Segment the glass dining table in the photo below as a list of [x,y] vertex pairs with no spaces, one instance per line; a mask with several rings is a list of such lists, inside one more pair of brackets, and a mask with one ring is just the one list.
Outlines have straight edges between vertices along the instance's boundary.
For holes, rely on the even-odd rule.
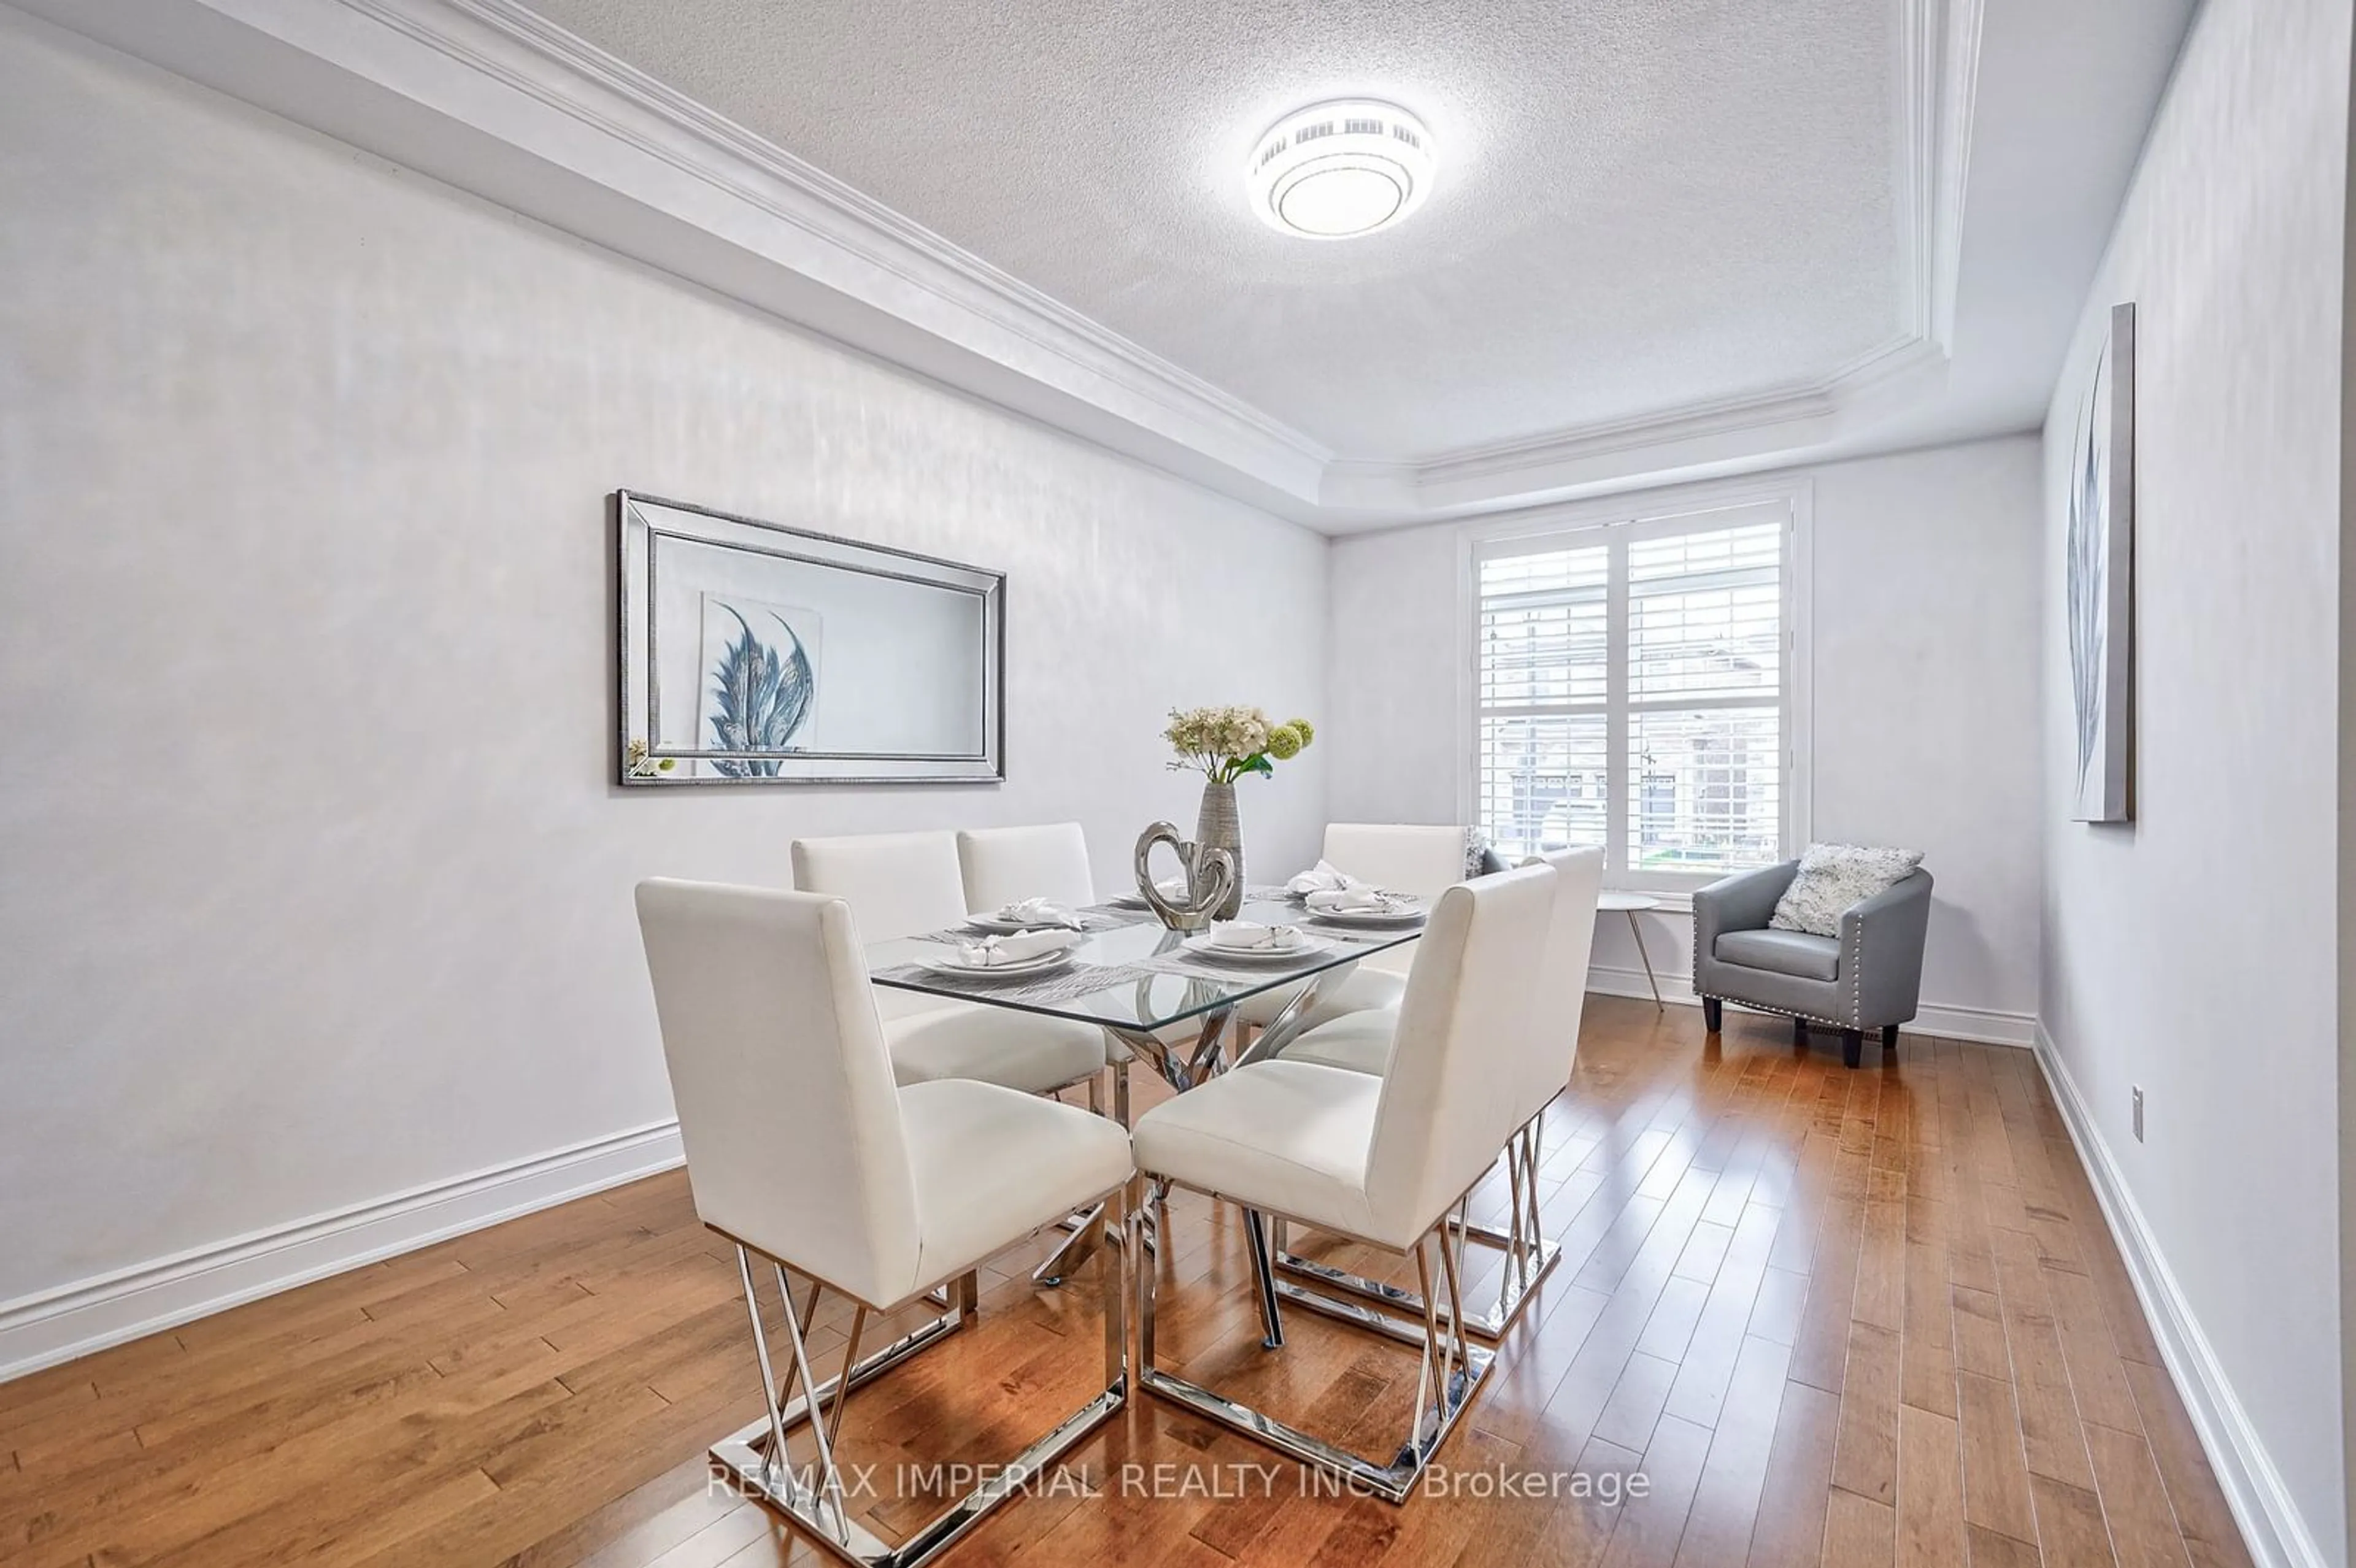
[[[865,950],[872,980],[878,986],[957,1001],[1010,1008],[1097,1025],[1181,1093],[1222,1071],[1276,1054],[1302,1029],[1322,989],[1372,955],[1412,942],[1421,933],[1421,913],[1379,927],[1343,924],[1316,916],[1280,888],[1248,889],[1237,920],[1299,928],[1313,944],[1279,956],[1234,956],[1204,951],[1201,933],[1166,930],[1151,910],[1118,901],[1072,912],[1081,935],[1067,961],[1044,971],[999,976],[939,969],[927,963],[980,934],[973,929],[943,931],[870,944]],[[1231,1049],[1235,1010],[1248,998],[1289,989],[1293,992],[1246,1049]],[[1054,1284],[1086,1256],[1100,1227],[1082,1221],[1069,1241],[1033,1273],[1042,1284]],[[1125,1127],[1130,1125],[1129,1063],[1114,1055],[1114,1117]],[[1258,1215],[1249,1215],[1255,1260],[1266,1266]]]
[[[1422,928],[1420,913],[1384,927],[1344,926],[1312,914],[1278,888],[1249,889],[1237,920],[1298,928],[1314,945],[1280,955],[1238,956],[1205,951],[1199,934],[1166,930],[1150,910],[1108,902],[1073,912],[1081,935],[1067,962],[1044,971],[998,976],[932,967],[928,962],[980,935],[973,929],[950,930],[871,944],[864,952],[875,984],[956,1001],[1006,1008],[1100,1026],[1183,1093],[1224,1066],[1263,1058],[1282,1048],[1313,1005],[1323,985],[1373,954],[1414,941]],[[1236,1063],[1223,1063],[1219,1053],[1235,1010],[1246,999],[1289,987],[1299,988]]]

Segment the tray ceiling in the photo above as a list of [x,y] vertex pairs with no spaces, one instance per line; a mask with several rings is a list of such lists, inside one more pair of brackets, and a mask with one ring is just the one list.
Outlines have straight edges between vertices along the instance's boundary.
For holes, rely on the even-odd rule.
[[[2192,0],[1402,0],[1070,5],[1046,0],[13,0],[55,23],[967,392],[1330,532],[1478,512],[1614,489],[2031,428],[2040,419]],[[1403,225],[1358,240],[1320,245],[1274,233],[1246,210],[1240,166],[1256,133],[1301,102],[1360,91],[1398,101],[1427,120],[1441,146],[1437,194]]]
[[[1828,374],[1902,333],[1912,255],[1901,230],[1898,184],[1907,144],[1903,7],[1893,0],[1703,4],[1427,3],[1074,6],[1054,0],[778,5],[761,0],[532,0],[540,14],[1086,315],[1351,458],[1410,459],[1614,421]],[[1309,244],[1269,230],[1247,211],[1239,172],[1253,137],[1290,107],[1360,90],[1408,105],[1433,127],[1441,153],[1436,196],[1398,229],[1345,244]]]

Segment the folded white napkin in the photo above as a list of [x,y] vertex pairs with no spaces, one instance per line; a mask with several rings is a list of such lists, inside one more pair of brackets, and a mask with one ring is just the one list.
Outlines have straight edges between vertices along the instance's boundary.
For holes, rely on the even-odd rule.
[[1233,950],[1286,952],[1305,945],[1305,939],[1299,928],[1290,925],[1268,925],[1254,922],[1238,921],[1214,924],[1210,945]]
[[1078,933],[1068,931],[1044,931],[1009,935],[993,935],[958,944],[958,961],[970,967],[990,967],[1017,963],[1070,948],[1083,940]]
[[1397,912],[1409,907],[1409,901],[1393,897],[1365,884],[1346,890],[1312,892],[1304,900],[1308,907],[1318,912]]
[[1303,896],[1320,892],[1342,891],[1367,888],[1372,885],[1341,870],[1323,859],[1311,869],[1294,876],[1287,883],[1288,891]]
[[1035,927],[1076,927],[1078,923],[1070,911],[1051,900],[1035,896],[1001,906],[994,914],[995,919]]

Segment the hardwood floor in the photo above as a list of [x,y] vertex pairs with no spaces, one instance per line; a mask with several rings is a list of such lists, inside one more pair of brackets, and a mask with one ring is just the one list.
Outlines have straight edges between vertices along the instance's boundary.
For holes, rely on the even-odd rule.
[[[1779,1020],[1731,1016],[1721,1045],[1705,1042],[1698,1010],[1592,997],[1572,1089],[1547,1117],[1545,1211],[1565,1251],[1440,1458],[1453,1483],[1401,1509],[1306,1489],[1271,1453],[1144,1397],[1072,1456],[1065,1483],[1010,1503],[948,1563],[1430,1565],[2014,1564],[2246,1564],[2248,1561],[2030,1055],[1910,1035],[1887,1066],[1844,1072],[1833,1039],[1800,1053]],[[0,1563],[23,1568],[145,1563],[738,1567],[827,1559],[705,1476],[704,1445],[759,1413],[733,1255],[692,1221],[683,1177],[673,1173],[364,1269],[0,1386]],[[986,1273],[983,1320],[854,1399],[844,1439],[851,1456],[884,1466],[1003,1459],[1082,1396],[1101,1365],[1094,1264],[1063,1291],[1034,1291],[1023,1277],[1039,1244]],[[1283,1354],[1260,1352],[1236,1216],[1180,1194],[1162,1256],[1163,1360],[1340,1440],[1380,1447],[1403,1425],[1412,1353],[1295,1312]],[[930,1509],[917,1498],[870,1499],[870,1515],[904,1527]],[[811,1351],[840,1352],[843,1315],[827,1312]]]

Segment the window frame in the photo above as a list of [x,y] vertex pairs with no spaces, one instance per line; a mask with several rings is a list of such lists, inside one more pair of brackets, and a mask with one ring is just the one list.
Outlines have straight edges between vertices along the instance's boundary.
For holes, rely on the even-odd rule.
[[[1626,603],[1625,545],[1638,540],[1740,525],[1736,519],[1714,520],[1712,515],[1772,507],[1783,510],[1783,547],[1780,564],[1783,628],[1781,711],[1785,759],[1779,814],[1780,855],[1794,859],[1808,840],[1812,813],[1812,658],[1811,544],[1813,483],[1805,478],[1718,482],[1575,502],[1462,524],[1458,530],[1457,722],[1459,816],[1464,823],[1481,825],[1480,564],[1484,550],[1504,544],[1618,545],[1608,591],[1616,607]],[[1667,909],[1688,910],[1690,892],[1730,872],[1637,870],[1627,865],[1627,825],[1635,808],[1633,784],[1626,778],[1625,738],[1630,704],[1626,690],[1624,618],[1615,607],[1608,666],[1607,729],[1617,746],[1608,743],[1606,890],[1657,896]]]

